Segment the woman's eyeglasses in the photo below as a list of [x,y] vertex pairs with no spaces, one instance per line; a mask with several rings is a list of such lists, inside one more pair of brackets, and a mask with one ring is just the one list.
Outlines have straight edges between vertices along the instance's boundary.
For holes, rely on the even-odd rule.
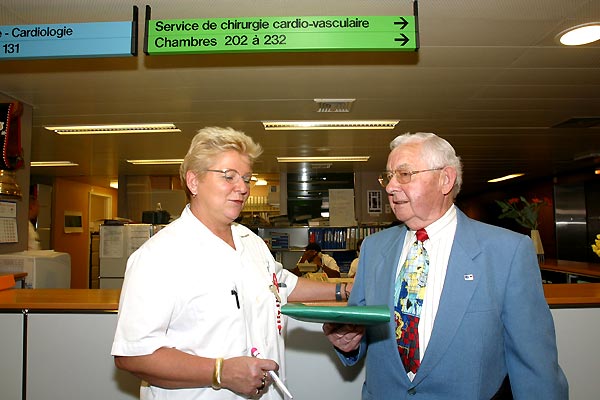
[[211,172],[222,173],[225,180],[230,184],[234,185],[238,183],[241,178],[247,186],[250,186],[252,179],[252,174],[247,174],[242,176],[237,170],[233,169],[216,170],[208,169],[204,171]]

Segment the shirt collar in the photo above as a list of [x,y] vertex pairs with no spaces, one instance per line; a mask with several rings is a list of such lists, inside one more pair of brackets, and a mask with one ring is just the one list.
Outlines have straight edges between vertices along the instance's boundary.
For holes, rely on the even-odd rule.
[[[452,226],[456,221],[457,217],[456,210],[456,206],[453,204],[445,213],[442,217],[425,227],[427,233],[430,240],[442,234],[447,228]],[[409,230],[410,240],[414,242],[416,235],[416,231]]]

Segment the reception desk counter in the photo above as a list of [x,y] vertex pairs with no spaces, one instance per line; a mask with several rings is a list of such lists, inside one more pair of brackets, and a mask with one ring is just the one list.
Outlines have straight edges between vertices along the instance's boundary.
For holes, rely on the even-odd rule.
[[545,296],[548,303],[551,308],[560,308],[569,307],[573,308],[584,307],[591,307],[600,308],[600,283],[581,283],[579,284],[544,284],[544,290]]
[[25,310],[38,311],[42,310],[79,311],[99,311],[116,312],[118,308],[120,289],[38,289],[18,290],[12,290],[0,291],[0,311],[13,310]]
[[[11,290],[0,291],[0,311],[17,310],[42,311],[57,311],[116,312],[118,308],[120,289],[41,289],[23,290],[15,289]],[[600,284],[590,283],[580,284],[544,284],[544,292],[550,308],[576,307],[600,307]],[[329,305],[341,303],[322,303]]]
[[0,363],[0,383],[2,400],[82,399],[90,400],[119,399],[139,399],[139,381],[129,374],[116,369],[110,353],[117,317],[120,290],[54,289],[13,289],[0,291]]
[[[81,399],[94,400],[139,398],[139,381],[133,375],[116,369],[110,351],[117,320],[119,289],[11,289],[0,291],[0,382],[3,400]],[[569,381],[571,400],[596,398],[600,385],[596,375],[599,367],[600,351],[597,340],[600,335],[600,284],[552,284],[543,287],[555,321],[560,363]],[[359,400],[364,374],[363,363],[350,368],[343,367],[333,352],[329,343],[321,331],[321,324],[303,322],[289,319],[286,341],[287,385],[296,399],[312,399],[318,389],[319,397],[331,400]]]

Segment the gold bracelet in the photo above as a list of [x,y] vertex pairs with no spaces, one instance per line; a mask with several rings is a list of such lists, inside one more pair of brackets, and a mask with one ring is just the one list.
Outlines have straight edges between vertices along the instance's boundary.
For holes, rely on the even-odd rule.
[[223,358],[216,358],[215,361],[215,365],[212,378],[212,389],[217,390],[221,389],[221,377],[223,365]]

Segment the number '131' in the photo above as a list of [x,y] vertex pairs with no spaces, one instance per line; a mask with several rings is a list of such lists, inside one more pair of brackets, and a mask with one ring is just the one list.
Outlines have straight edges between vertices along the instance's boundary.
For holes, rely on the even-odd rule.
[[8,43],[3,45],[2,44],[3,52],[6,54],[10,54],[19,53],[20,48],[20,44]]

